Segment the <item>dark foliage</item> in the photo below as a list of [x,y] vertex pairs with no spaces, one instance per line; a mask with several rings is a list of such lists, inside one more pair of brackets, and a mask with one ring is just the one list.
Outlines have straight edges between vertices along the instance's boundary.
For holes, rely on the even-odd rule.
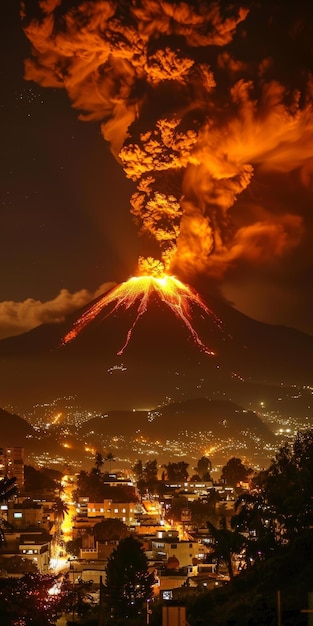
[[54,594],[49,593],[53,586],[58,583],[58,578],[50,575],[30,574],[26,574],[22,579],[15,579],[9,578],[1,582],[0,589],[0,604],[1,626],[12,626],[12,624],[23,624],[23,626],[51,626],[55,623],[57,612],[65,611],[70,609],[72,602],[72,592],[69,586],[65,583],[60,583],[60,593]]
[[25,464],[24,471],[24,476],[25,480],[24,487],[25,492],[44,491],[48,491],[53,492],[59,488],[58,477],[55,481],[51,476],[50,470],[46,471],[45,469],[37,470],[33,467]]
[[216,626],[277,626],[278,592],[280,592],[282,618],[281,622],[286,626],[293,624],[302,625],[307,624],[307,615],[300,612],[307,608],[308,594],[312,589],[313,545],[313,531],[309,530],[297,539],[290,547],[285,549],[282,554],[269,559],[265,562],[256,564],[250,571],[246,571],[236,577],[225,587],[203,594],[188,602],[187,617],[190,626],[205,626],[209,624]]
[[125,485],[117,486],[111,486],[104,481],[104,477],[95,468],[89,473],[83,470],[79,473],[77,481],[77,490],[75,494],[75,498],[88,496],[90,502],[100,502],[105,499],[109,499],[113,502],[136,502],[138,499],[135,490],[132,486]]
[[107,604],[109,609],[116,618],[123,617],[135,617],[141,612],[145,603],[152,595],[152,586],[154,582],[154,574],[149,574],[147,559],[142,544],[131,535],[121,540],[119,544],[109,557],[106,569],[106,583],[105,588]]

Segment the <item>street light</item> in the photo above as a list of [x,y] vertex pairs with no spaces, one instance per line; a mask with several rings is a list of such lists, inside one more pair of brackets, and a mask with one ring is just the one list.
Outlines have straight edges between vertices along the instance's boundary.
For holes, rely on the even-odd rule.
[[146,624],[149,625],[150,621],[150,615],[152,614],[152,610],[150,608],[150,601],[151,601],[148,597],[146,604]]

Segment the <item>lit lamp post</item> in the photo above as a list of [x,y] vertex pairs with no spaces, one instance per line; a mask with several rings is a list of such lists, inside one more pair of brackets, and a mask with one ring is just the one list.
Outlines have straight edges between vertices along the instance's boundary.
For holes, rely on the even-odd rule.
[[150,608],[150,599],[147,599],[146,606],[146,624],[148,625],[150,622],[150,615],[152,614],[152,610]]

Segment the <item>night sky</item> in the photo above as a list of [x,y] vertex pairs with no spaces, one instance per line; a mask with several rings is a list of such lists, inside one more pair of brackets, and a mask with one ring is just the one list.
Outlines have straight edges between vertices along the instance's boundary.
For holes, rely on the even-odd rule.
[[[217,160],[208,174],[221,181],[221,163],[224,158],[222,184],[201,184],[208,172],[190,167],[184,180],[183,190],[187,197],[185,208],[199,201],[204,221],[208,214],[215,227],[215,241],[205,262],[203,253],[206,234],[191,245],[195,248],[189,260],[187,253],[191,221],[186,220],[173,270],[178,277],[206,292],[218,293],[244,313],[262,321],[285,325],[313,334],[312,308],[313,230],[313,79],[311,74],[313,45],[313,9],[301,2],[294,3],[294,14],[283,9],[285,2],[248,3],[251,12],[238,22],[228,42],[212,46],[208,59],[216,83],[208,107],[212,123],[203,133],[200,147],[196,150],[198,161],[208,159],[205,135]],[[101,120],[82,121],[64,89],[44,86],[33,80],[24,80],[24,60],[31,57],[31,44],[23,33],[17,0],[6,0],[1,40],[3,62],[1,69],[1,157],[0,338],[22,332],[42,322],[56,320],[78,308],[115,283],[126,279],[136,271],[138,255],[149,254],[149,237],[140,237],[130,212],[130,198],[136,191],[136,183],[128,178],[101,134]],[[26,12],[29,20],[38,2],[26,2]],[[149,108],[146,103],[145,124],[149,119]],[[225,161],[232,173],[225,175]],[[226,206],[224,200],[228,193],[231,198]],[[73,3],[66,1],[60,4],[70,7]],[[201,63],[205,51],[201,45]],[[216,4],[202,1],[202,6]],[[192,98],[199,97],[195,88]]]

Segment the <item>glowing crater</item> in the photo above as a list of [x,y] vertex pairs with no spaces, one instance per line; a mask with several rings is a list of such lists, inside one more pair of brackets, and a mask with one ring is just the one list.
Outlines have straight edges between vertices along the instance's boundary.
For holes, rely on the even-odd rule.
[[[213,351],[204,344],[192,324],[192,307],[197,307],[203,314],[221,325],[221,323],[196,292],[173,276],[165,275],[157,276],[148,275],[132,277],[126,281],[118,285],[102,297],[77,319],[69,333],[63,338],[63,345],[68,343],[75,339],[82,330],[101,313],[104,314],[104,319],[122,309],[126,310],[132,307],[136,308],[136,316],[128,331],[123,345],[117,354],[121,355],[127,347],[132,336],[133,329],[147,310],[152,296],[156,294],[160,299],[186,327],[196,345],[208,355],[214,355]],[[107,312],[106,307],[110,307]]]

